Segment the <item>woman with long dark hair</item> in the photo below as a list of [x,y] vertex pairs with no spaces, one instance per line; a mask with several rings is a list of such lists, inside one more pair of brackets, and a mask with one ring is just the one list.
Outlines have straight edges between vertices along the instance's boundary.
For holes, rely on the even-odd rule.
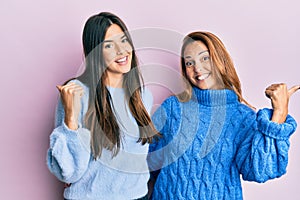
[[113,13],[103,12],[88,18],[83,31],[83,44],[85,59],[85,71],[79,77],[70,80],[61,86],[57,86],[60,93],[60,98],[57,106],[55,128],[51,134],[47,162],[49,170],[60,180],[68,184],[64,192],[65,199],[146,199],[147,189],[147,183],[149,176],[146,159],[149,144],[157,133],[154,128],[149,115],[152,105],[152,96],[143,86],[142,78],[138,68],[138,62],[130,35],[123,21]]

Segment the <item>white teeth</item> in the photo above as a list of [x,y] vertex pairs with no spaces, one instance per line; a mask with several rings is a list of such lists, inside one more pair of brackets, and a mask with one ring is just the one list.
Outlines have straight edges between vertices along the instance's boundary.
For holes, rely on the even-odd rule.
[[115,61],[119,63],[121,62],[125,62],[127,58],[128,57],[124,57],[118,60]]
[[207,77],[211,74],[209,73],[205,74],[204,74],[200,76],[197,76],[196,79],[201,80],[205,80],[207,78],[209,78]]

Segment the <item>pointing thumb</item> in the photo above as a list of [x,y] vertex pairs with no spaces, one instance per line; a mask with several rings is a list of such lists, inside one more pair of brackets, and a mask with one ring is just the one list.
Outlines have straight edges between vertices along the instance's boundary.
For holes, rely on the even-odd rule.
[[62,86],[60,85],[56,85],[56,87],[59,91],[60,93],[62,89]]
[[293,95],[296,91],[300,89],[300,86],[298,85],[291,87],[288,91],[289,97]]

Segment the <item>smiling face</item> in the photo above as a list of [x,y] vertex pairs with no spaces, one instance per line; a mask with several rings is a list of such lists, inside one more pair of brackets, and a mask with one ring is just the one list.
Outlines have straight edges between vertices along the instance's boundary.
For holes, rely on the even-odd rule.
[[103,58],[107,67],[107,73],[108,81],[109,81],[108,85],[116,85],[112,82],[120,82],[122,79],[124,74],[130,71],[131,67],[132,57],[132,47],[128,40],[126,35],[125,34],[119,26],[115,24],[112,24],[108,29],[106,33],[104,38],[102,50],[103,54]]
[[194,41],[189,44],[186,47],[184,51],[184,56],[183,54],[184,59],[185,69],[187,77],[191,84],[201,89],[219,89],[221,85],[217,83],[217,80],[213,71],[210,57],[209,52],[207,47],[203,42],[199,41]]

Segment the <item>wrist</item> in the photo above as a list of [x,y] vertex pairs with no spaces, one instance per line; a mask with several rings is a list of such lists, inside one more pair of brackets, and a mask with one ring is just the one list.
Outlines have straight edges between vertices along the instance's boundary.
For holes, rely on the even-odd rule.
[[271,121],[278,123],[284,123],[288,114],[288,110],[286,109],[275,109],[274,108],[272,117]]
[[69,129],[73,130],[77,130],[78,128],[78,124],[77,120],[68,118],[69,119],[65,119],[65,123]]

